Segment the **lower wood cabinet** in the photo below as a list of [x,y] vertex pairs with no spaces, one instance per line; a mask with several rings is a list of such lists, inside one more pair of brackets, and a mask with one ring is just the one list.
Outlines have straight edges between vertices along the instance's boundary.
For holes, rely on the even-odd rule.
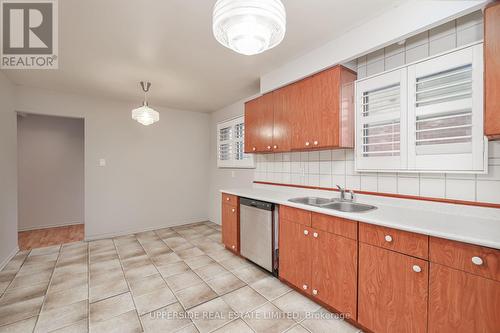
[[357,241],[323,231],[315,229],[291,221],[280,219],[279,253],[279,274],[281,278],[322,302],[345,314],[349,314],[349,318],[356,319],[357,271]]
[[387,332],[427,332],[428,281],[429,273],[428,262],[423,260],[360,242],[359,247],[358,321],[359,323],[374,332],[380,333]]
[[500,333],[500,282],[437,264],[431,262],[430,273],[429,331],[435,333],[467,333],[476,332],[485,333]]
[[[223,195],[222,208],[222,241],[225,246],[229,249],[235,252],[239,252],[239,216],[238,201],[237,197]],[[229,198],[231,200],[223,200]]]

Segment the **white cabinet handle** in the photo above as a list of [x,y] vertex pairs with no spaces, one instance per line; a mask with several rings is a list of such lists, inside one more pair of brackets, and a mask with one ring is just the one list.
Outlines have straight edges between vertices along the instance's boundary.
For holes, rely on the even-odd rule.
[[319,292],[315,289],[313,289],[312,293],[314,294],[312,295],[317,295],[318,293]]
[[308,230],[304,230],[304,235],[308,235],[309,233],[309,231]]
[[318,236],[319,236],[317,232],[314,232],[313,235],[314,238],[318,238]]
[[310,142],[306,142],[305,145],[305,146],[309,146],[310,144]]
[[279,147],[276,145],[274,145],[273,148],[276,149]]
[[229,201],[231,199],[228,197],[226,197],[226,201]]
[[313,144],[314,145],[318,145],[318,141],[314,141]]
[[256,147],[252,147],[252,151],[256,151]]
[[307,288],[309,287],[305,284],[301,287],[305,290],[309,289]]
[[232,210],[233,214],[235,211],[234,207]]
[[412,267],[414,272],[419,273],[422,271],[421,267],[417,265],[413,265],[413,267]]
[[483,264],[483,260],[479,257],[476,256],[472,257],[472,263],[476,265],[481,266]]
[[270,150],[271,148],[271,146],[267,146],[267,149]]
[[385,241],[388,242],[392,242],[393,238],[392,240],[392,236],[388,235],[385,236]]
[[234,246],[233,244],[232,249],[235,249],[235,245]]

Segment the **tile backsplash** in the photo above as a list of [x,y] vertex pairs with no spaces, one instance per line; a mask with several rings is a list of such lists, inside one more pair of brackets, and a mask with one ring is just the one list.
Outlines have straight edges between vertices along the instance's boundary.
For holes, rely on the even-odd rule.
[[[355,173],[354,168],[354,150],[330,150],[326,151],[261,154],[256,155],[255,180],[284,184],[302,185],[331,188],[337,184],[349,189],[376,192],[483,202],[500,204],[500,142],[489,142],[488,175],[456,174],[441,174],[381,173]],[[356,59],[358,78],[369,76],[451,49],[483,39],[483,18],[480,10],[407,39],[403,45],[395,44]]]
[[354,171],[354,153],[352,149],[266,154],[257,154],[254,180],[284,184],[302,185],[329,188],[333,188],[336,184],[349,189],[383,193],[400,194],[428,197],[495,203],[500,203],[500,141],[489,142],[488,174],[482,175],[465,174],[393,173],[358,173]]

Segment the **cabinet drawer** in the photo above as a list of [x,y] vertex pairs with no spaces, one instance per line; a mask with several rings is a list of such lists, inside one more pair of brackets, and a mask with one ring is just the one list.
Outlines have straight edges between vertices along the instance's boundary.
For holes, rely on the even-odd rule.
[[301,224],[307,226],[311,226],[311,212],[304,210],[290,207],[281,205],[280,207],[279,214],[280,220],[286,220],[292,222]]
[[499,250],[463,243],[439,238],[431,237],[430,242],[430,261],[488,278],[500,281],[500,252]]
[[389,228],[361,223],[359,225],[359,241],[370,244],[395,251],[409,255],[425,259],[428,259],[428,236]]
[[228,204],[233,206],[237,206],[238,201],[238,197],[237,196],[224,193],[222,195],[222,199],[223,203]]
[[337,217],[316,213],[312,213],[312,227],[315,229],[321,230],[352,239],[357,240],[357,223],[358,222]]

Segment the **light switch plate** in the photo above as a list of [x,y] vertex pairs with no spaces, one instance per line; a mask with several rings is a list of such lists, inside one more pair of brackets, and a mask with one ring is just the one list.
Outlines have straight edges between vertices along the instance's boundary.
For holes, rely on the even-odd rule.
[[99,161],[99,166],[101,167],[105,167],[106,165],[106,160],[104,158],[100,158]]

